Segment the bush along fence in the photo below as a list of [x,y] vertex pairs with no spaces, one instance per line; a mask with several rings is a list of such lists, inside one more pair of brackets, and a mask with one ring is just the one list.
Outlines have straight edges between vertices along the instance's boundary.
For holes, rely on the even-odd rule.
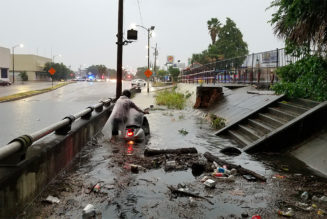
[[255,53],[245,56],[232,58],[230,59],[221,60],[196,67],[187,68],[180,73],[179,82],[186,83],[232,83],[249,84],[266,85],[268,86],[278,81],[278,77],[276,75],[276,68],[293,63],[302,58],[303,57],[296,57],[286,54],[285,49],[278,49],[259,53]]

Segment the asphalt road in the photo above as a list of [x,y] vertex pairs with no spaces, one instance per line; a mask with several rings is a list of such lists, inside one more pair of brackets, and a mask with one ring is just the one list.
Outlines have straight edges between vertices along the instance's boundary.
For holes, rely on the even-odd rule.
[[[18,82],[14,82],[16,83],[9,86],[0,86],[0,97],[11,95],[13,94],[25,92],[35,90],[47,88],[52,86],[52,83],[50,82],[24,82],[20,81]],[[53,85],[55,85],[60,82],[54,82]]]
[[[59,121],[67,115],[74,114],[84,109],[88,106],[96,104],[100,99],[104,99],[115,96],[116,84],[113,82],[79,82],[65,86],[54,91],[27,98],[10,102],[0,103],[0,147],[6,144],[13,139],[24,134],[29,134],[46,127],[51,124]],[[130,82],[123,82],[123,88],[130,88]],[[10,88],[8,86],[9,91],[15,87]],[[0,90],[5,91],[5,88]],[[40,89],[39,87],[35,89]]]

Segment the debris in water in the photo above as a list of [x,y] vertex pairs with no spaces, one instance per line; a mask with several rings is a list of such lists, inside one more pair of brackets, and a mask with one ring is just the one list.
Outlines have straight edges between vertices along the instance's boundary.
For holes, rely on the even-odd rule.
[[277,214],[278,212],[278,215],[287,217],[291,217],[294,216],[294,212],[292,208],[288,208],[287,211],[284,211],[278,210]]
[[43,201],[53,204],[54,203],[58,204],[60,201],[58,198],[50,195]]
[[222,149],[221,148],[220,152],[227,155],[232,156],[236,156],[241,154],[242,152],[238,149],[234,147],[226,147]]
[[187,132],[185,129],[181,129],[177,131],[182,135],[184,135],[184,136],[188,134],[188,130]]

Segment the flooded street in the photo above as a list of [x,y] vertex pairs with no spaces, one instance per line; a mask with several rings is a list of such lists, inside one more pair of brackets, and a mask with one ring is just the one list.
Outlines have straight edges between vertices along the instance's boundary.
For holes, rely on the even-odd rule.
[[[267,182],[249,182],[240,175],[235,176],[235,182],[217,182],[216,188],[206,188],[200,180],[206,175],[211,175],[210,171],[199,175],[193,175],[191,168],[173,171],[165,171],[163,167],[152,166],[145,166],[148,158],[144,158],[143,153],[145,145],[139,144],[131,146],[124,143],[112,144],[107,141],[106,126],[102,134],[90,142],[75,159],[72,165],[60,174],[39,198],[27,208],[20,217],[27,218],[34,218],[38,216],[45,218],[81,218],[83,208],[88,204],[94,205],[101,213],[103,218],[240,218],[257,214],[264,218],[277,218],[277,210],[286,210],[290,207],[294,210],[296,218],[302,218],[315,217],[319,208],[327,209],[325,203],[316,204],[312,210],[305,211],[295,206],[300,202],[306,202],[309,207],[313,203],[309,200],[301,200],[300,196],[302,192],[308,191],[310,198],[314,195],[320,196],[326,193],[325,180],[314,176],[296,161],[292,161],[287,157],[282,158],[280,154],[267,154],[259,156],[254,156],[243,153],[238,156],[233,157],[221,154],[219,150],[227,146],[232,146],[233,142],[218,138],[213,135],[214,131],[209,125],[197,112],[190,108],[183,110],[166,110],[156,107],[147,116],[150,124],[151,136],[147,145],[150,148],[166,149],[188,147],[195,147],[201,155],[196,155],[201,160],[206,160],[201,154],[208,151],[222,159],[241,165],[267,177]],[[174,197],[167,186],[174,186],[201,196],[209,200],[187,197]],[[43,201],[49,194],[60,199],[60,204],[50,204]],[[145,169],[139,169],[138,173],[131,173],[131,164],[143,165]],[[178,131],[183,129],[187,132],[184,136]],[[172,156],[166,155],[165,159],[170,160]],[[93,190],[98,183],[99,189]]]

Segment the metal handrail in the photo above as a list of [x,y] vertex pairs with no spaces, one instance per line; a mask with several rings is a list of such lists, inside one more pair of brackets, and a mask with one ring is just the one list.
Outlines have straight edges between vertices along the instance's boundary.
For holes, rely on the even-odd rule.
[[2,160],[9,157],[10,156],[23,149],[26,149],[34,143],[34,142],[55,131],[57,131],[68,126],[72,124],[75,120],[91,114],[95,108],[97,112],[101,112],[103,110],[103,106],[108,107],[113,100],[114,99],[110,98],[109,99],[101,101],[97,104],[93,106],[88,107],[84,110],[74,115],[71,115],[66,117],[62,120],[43,129],[35,132],[29,135],[24,135],[15,139],[6,145],[2,147],[0,147],[0,160]]

